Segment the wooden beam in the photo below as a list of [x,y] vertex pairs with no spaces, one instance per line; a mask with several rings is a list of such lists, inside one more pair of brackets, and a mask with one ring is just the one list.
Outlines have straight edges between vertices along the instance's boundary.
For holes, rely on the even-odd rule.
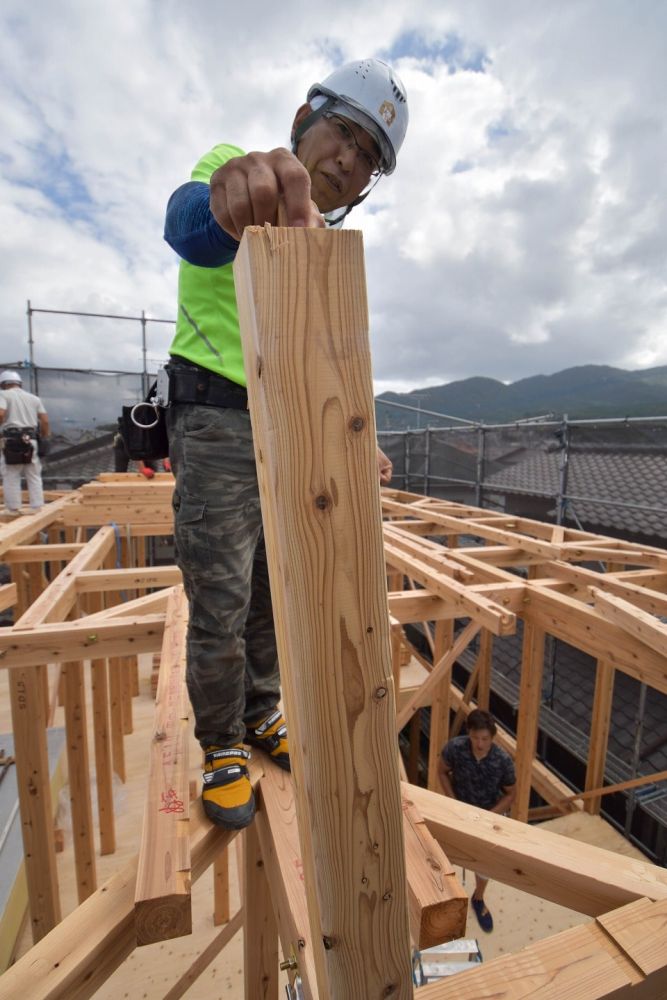
[[77,575],[76,588],[78,593],[89,593],[98,591],[123,590],[132,590],[138,587],[158,588],[182,584],[182,575],[180,569],[175,566],[160,566],[155,567],[103,570],[97,570],[82,572]]
[[[14,1000],[18,997],[48,1000],[86,1000],[94,995],[114,971],[135,948],[136,938],[133,915],[138,856],[135,856],[11,967],[0,978],[0,1000]],[[204,816],[200,801],[192,804],[191,825],[192,878],[195,882],[213,861],[218,852],[234,838],[235,833],[212,825]],[[253,784],[262,771],[251,762]]]
[[99,529],[93,537],[58,575],[42,593],[15,625],[13,629],[28,629],[45,623],[63,621],[73,608],[76,598],[76,579],[79,572],[98,566],[114,545],[115,539],[113,528],[107,525]]
[[[440,784],[438,774],[438,764],[442,748],[449,738],[451,675],[447,672],[433,690],[431,698],[431,708],[429,734],[429,751],[427,785],[430,790],[440,791]],[[453,622],[440,622],[435,623],[433,662],[438,663],[453,644]]]
[[631,635],[657,652],[663,657],[667,656],[667,626],[647,612],[642,610],[635,605],[622,598],[605,592],[597,587],[590,587],[589,591],[593,598],[596,609],[600,611],[604,618],[618,625]]
[[[573,928],[532,944],[515,954],[505,955],[473,967],[464,974],[429,984],[415,991],[415,1000],[477,1000],[481,997],[492,997],[496,1000],[561,1000],[601,1000],[605,997],[615,1000],[652,1000],[665,995],[667,977],[663,968],[645,979],[636,969],[629,955],[606,936],[600,925],[591,924]],[[663,933],[656,933],[650,942],[664,953],[667,942]],[[625,906],[619,913],[625,915]]]
[[641,862],[511,819],[414,786],[406,786],[406,793],[415,804],[431,832],[442,846],[451,862],[467,869],[484,871],[490,878],[591,916],[596,916],[643,897],[667,901],[667,871],[646,861]]
[[[615,674],[613,666],[604,660],[598,660],[596,666],[596,678],[589,736],[589,745],[585,784],[585,790],[599,789],[603,784],[610,728]],[[599,814],[601,806],[600,795],[593,795],[586,803],[585,810],[591,814]]]
[[452,666],[482,627],[475,621],[470,621],[457,637],[453,645],[433,667],[428,677],[407,703],[396,715],[396,728],[398,732],[405,726],[414,712],[422,702],[437,686],[446,677],[450,677]]
[[468,905],[468,897],[456,878],[455,872],[442,848],[431,834],[419,812],[404,788],[402,798],[411,929],[413,943],[420,950],[465,936],[465,931]]
[[[105,855],[114,853],[116,848],[115,825],[113,794],[113,777],[109,707],[107,661],[102,658],[91,660],[91,679],[95,765],[97,792],[98,820],[100,836],[100,854]],[[101,609],[103,602],[100,594],[88,596],[86,608],[93,611]]]
[[189,823],[188,751],[189,703],[185,686],[185,649],[187,622],[187,603],[182,588],[176,588],[168,606],[161,656],[153,738],[151,743],[148,780],[135,898],[135,925],[138,945],[144,945],[192,933]]
[[85,547],[85,543],[77,544],[43,544],[21,545],[8,550],[2,557],[2,561],[11,564],[23,564],[35,562],[40,563],[47,563],[59,561],[68,561],[75,556]]
[[515,615],[504,608],[485,598],[470,591],[470,589],[411,555],[409,556],[391,542],[385,542],[384,548],[387,561],[392,566],[396,567],[433,593],[447,601],[457,610],[457,617],[471,617],[498,635],[512,634],[516,628]]
[[[58,660],[42,650],[40,656],[25,659],[18,670],[12,670],[9,680],[18,787],[33,939],[38,941],[61,919],[52,823],[49,767],[46,740],[47,709],[44,696],[47,664]],[[73,578],[76,572],[100,559],[113,541],[113,529],[105,528],[88,544],[56,578],[21,615],[13,627],[0,630],[3,634],[30,635],[45,622],[66,616],[74,604]],[[34,536],[35,532],[48,525],[69,500],[57,501],[38,514],[22,517],[11,525],[0,529],[0,553]],[[90,851],[84,851],[85,833],[78,856],[79,893],[85,894],[94,884]],[[80,835],[87,822],[86,809],[77,818]],[[1,665],[8,665],[11,655],[5,647]],[[61,657],[67,660],[80,660],[77,655]],[[76,726],[75,720],[70,716],[70,729]]]
[[530,588],[523,617],[551,634],[599,659],[605,659],[616,668],[667,694],[667,660],[661,655],[618,625],[611,622],[596,610],[562,594],[542,588],[537,580]]
[[87,711],[82,662],[68,662],[65,667],[65,714],[66,726],[69,794],[70,801],[78,899],[80,904],[93,893],[96,887],[96,873],[87,729]]
[[46,735],[46,719],[43,695],[42,673],[47,667],[43,665],[11,672],[9,680],[16,774],[30,912],[30,923],[33,941],[38,942],[56,926],[61,916],[53,827],[53,815]]
[[429,621],[450,620],[456,617],[457,611],[447,602],[441,598],[427,591],[407,591],[403,592],[393,591],[388,594],[388,605],[390,614],[401,624]]
[[660,971],[667,972],[667,903],[642,899],[597,918],[598,923],[641,971],[646,976]]
[[0,526],[0,556],[15,546],[20,545],[35,537],[40,531],[51,525],[54,520],[63,514],[64,510],[74,502],[74,494],[69,494],[59,499],[46,504],[40,512],[22,516]]
[[21,630],[17,626],[0,629],[0,668],[20,668],[54,662],[61,662],[74,659],[85,659],[153,652],[160,649],[165,619],[164,613],[135,617],[122,617],[99,620],[92,624],[85,619],[69,622],[40,625],[28,630]]
[[298,831],[291,776],[274,767],[268,767],[258,786],[258,809],[255,820],[267,877],[271,888],[271,895],[284,957],[297,963],[294,971],[301,978],[305,997],[317,997],[316,973],[304,882],[304,869]]
[[554,803],[555,807],[577,800],[589,800],[593,798],[651,784],[658,783],[667,780],[667,769],[653,774],[644,775],[614,784],[593,789],[574,793]]
[[252,824],[243,832],[244,842],[244,884],[243,893],[245,917],[243,943],[244,967],[244,1000],[278,1000],[278,934],[266,872],[266,866],[262,855],[256,826]]
[[539,724],[539,714],[542,697],[542,682],[544,662],[545,634],[542,630],[527,622],[524,626],[519,701],[519,714],[517,724],[517,739],[515,763],[516,771],[516,795],[512,810],[512,816],[516,819],[527,820],[532,780],[532,765],[535,754]]
[[394,726],[394,705],[371,376],[361,234],[355,231],[247,228],[234,263],[235,280],[277,631],[285,705],[290,727],[290,752],[298,793],[297,810],[320,998],[366,995],[412,996],[407,899]]
[[493,645],[493,634],[484,628],[480,634],[478,658],[479,671],[477,689],[477,702],[479,709],[489,711],[490,694],[492,683]]
[[168,601],[173,588],[167,587],[158,592],[135,599],[113,604],[109,607],[86,617],[86,623],[92,626],[99,622],[123,617],[156,614],[163,614],[166,610]]
[[667,595],[656,590],[634,583],[623,573],[623,579],[619,579],[616,573],[601,573],[582,567],[574,567],[569,564],[555,562],[545,564],[544,569],[547,574],[577,585],[588,599],[588,587],[594,586],[604,592],[623,598],[642,610],[652,615],[667,616]]

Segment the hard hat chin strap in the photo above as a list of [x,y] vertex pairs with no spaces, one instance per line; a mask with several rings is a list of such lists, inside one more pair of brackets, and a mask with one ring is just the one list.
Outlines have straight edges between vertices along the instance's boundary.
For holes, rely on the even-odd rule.
[[291,148],[292,153],[296,155],[297,145],[307,130],[313,126],[334,104],[338,103],[334,97],[328,97],[320,106],[309,113],[297,127],[294,132]]

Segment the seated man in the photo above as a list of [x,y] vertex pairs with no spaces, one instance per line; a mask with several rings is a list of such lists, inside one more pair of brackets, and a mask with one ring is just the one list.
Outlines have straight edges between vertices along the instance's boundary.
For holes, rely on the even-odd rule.
[[[467,735],[453,738],[443,748],[438,766],[438,775],[445,794],[450,797],[501,814],[508,812],[514,800],[516,779],[513,761],[509,754],[493,742],[497,729],[494,719],[488,712],[478,709],[470,713],[467,720]],[[471,903],[482,930],[489,932],[493,930],[493,919],[484,902],[484,894],[489,879],[475,872],[476,884]]]

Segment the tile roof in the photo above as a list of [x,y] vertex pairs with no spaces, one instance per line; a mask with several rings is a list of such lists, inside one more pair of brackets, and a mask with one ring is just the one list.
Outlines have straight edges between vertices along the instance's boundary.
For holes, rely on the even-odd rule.
[[[569,461],[567,489],[568,496],[583,498],[571,500],[569,506],[578,519],[587,526],[594,525],[604,529],[655,537],[657,544],[667,542],[667,453],[655,451],[572,450]],[[484,485],[499,492],[519,492],[547,498],[557,496],[559,491],[561,452],[536,451],[518,462],[486,476]],[[636,505],[645,509],[623,508],[619,503]],[[592,503],[585,500],[603,501]]]

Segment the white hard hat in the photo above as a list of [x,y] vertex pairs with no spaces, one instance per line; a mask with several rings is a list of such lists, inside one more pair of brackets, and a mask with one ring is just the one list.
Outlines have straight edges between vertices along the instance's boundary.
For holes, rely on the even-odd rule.
[[12,383],[21,385],[23,381],[21,376],[18,372],[10,370],[4,370],[0,375],[0,384]]
[[366,59],[345,64],[334,71],[321,82],[313,84],[307,94],[309,102],[319,94],[334,100],[338,113],[353,120],[373,136],[381,152],[383,173],[391,174],[396,166],[396,158],[404,139],[408,123],[407,95],[401,80],[387,63],[376,59]]

